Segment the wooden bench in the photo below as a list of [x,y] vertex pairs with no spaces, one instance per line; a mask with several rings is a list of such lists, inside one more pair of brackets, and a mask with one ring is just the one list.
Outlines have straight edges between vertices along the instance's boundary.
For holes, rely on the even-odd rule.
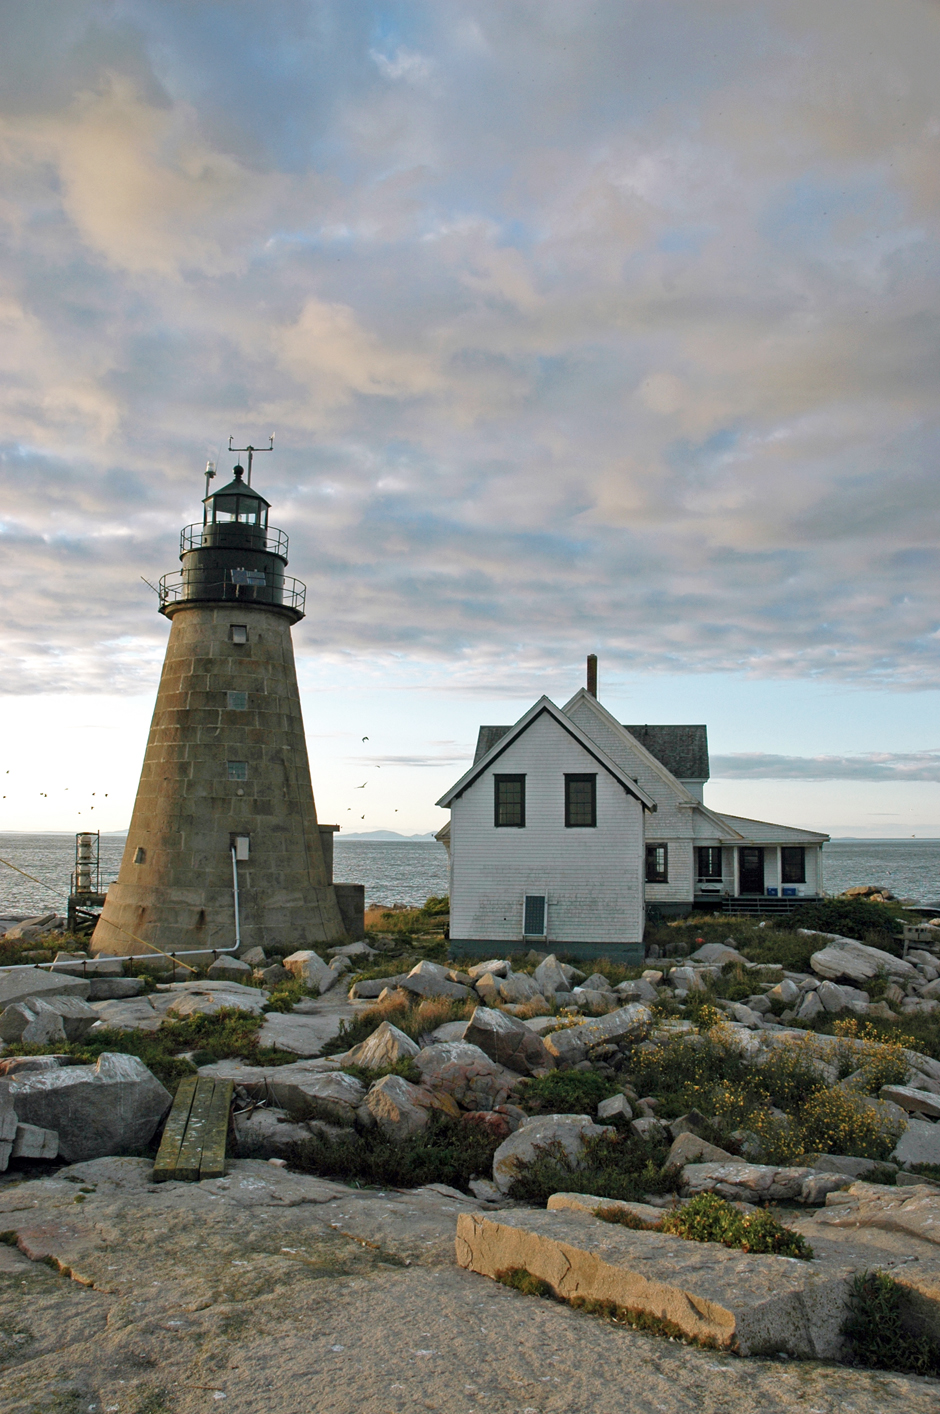
[[233,1082],[198,1076],[186,1076],[180,1084],[164,1132],[153,1170],[153,1181],[196,1181],[224,1176],[226,1143],[233,1090]]

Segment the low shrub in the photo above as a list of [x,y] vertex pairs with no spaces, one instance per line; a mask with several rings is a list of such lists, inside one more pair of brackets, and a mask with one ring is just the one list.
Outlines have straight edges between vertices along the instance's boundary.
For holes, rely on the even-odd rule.
[[802,1106],[795,1120],[799,1131],[804,1152],[843,1154],[875,1160],[888,1160],[903,1129],[903,1122],[892,1119],[887,1106],[849,1089],[835,1087],[817,1093]]
[[659,1231],[697,1242],[714,1242],[755,1254],[773,1254],[806,1260],[812,1260],[813,1251],[802,1235],[782,1226],[767,1210],[744,1215],[731,1204],[714,1194],[704,1193],[695,1197],[680,1209],[667,1211],[659,1223]]
[[883,904],[874,904],[862,899],[831,898],[799,905],[786,917],[774,922],[773,927],[780,927],[789,931],[801,928],[837,934],[864,941],[900,957],[902,950],[902,927],[904,920],[901,909]]
[[284,1013],[290,1012],[296,1003],[309,996],[314,995],[301,979],[292,979],[279,984],[270,991],[266,1009],[271,1012]]
[[624,1130],[613,1136],[603,1135],[587,1140],[581,1155],[573,1162],[559,1142],[553,1142],[540,1147],[531,1161],[519,1164],[508,1194],[514,1199],[536,1206],[544,1206],[553,1192],[589,1192],[604,1197],[636,1201],[646,1195],[673,1191],[676,1171],[664,1168],[668,1146],[665,1142],[644,1140]]
[[527,1081],[516,1093],[514,1099],[528,1114],[563,1113],[585,1113],[593,1115],[601,1102],[618,1091],[618,1087],[596,1072],[562,1071],[554,1070],[543,1076]]
[[856,1276],[849,1299],[850,1313],[842,1329],[850,1345],[849,1363],[867,1367],[921,1375],[940,1375],[940,1344],[918,1329],[908,1293],[899,1283],[881,1271],[869,1271]]
[[823,1055],[809,1034],[805,1039],[772,1049],[757,1070],[758,1082],[771,1104],[788,1112],[795,1111],[814,1095],[827,1087],[829,1082],[822,1068]]
[[[862,1072],[855,1084],[869,1094],[877,1094],[884,1084],[904,1084],[910,1067],[904,1053],[906,1049],[917,1048],[913,1037],[899,1033],[889,1038],[880,1033],[869,1023],[860,1023],[856,1016],[835,1021],[832,1031],[846,1043],[837,1049],[837,1062],[842,1078]],[[850,1042],[865,1042],[862,1048]]]
[[432,895],[427,898],[420,912],[427,917],[438,917],[449,914],[450,908],[449,895],[435,896]]
[[362,1184],[410,1188],[432,1183],[443,1183],[466,1191],[471,1178],[491,1174],[494,1153],[500,1141],[482,1128],[433,1111],[426,1127],[405,1140],[393,1141],[374,1130],[364,1136],[352,1133],[335,1138],[317,1135],[292,1145],[288,1155],[291,1167],[300,1171]]
[[700,1037],[693,1046],[678,1036],[651,1049],[633,1049],[631,1059],[633,1088],[641,1095],[674,1093],[698,1096],[713,1084],[722,1080],[747,1081],[750,1073],[737,1050],[731,1044],[720,1028]]

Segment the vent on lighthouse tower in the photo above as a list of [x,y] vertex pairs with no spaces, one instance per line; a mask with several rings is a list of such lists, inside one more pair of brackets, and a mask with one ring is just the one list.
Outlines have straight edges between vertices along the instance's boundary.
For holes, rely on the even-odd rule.
[[[208,473],[202,521],[182,529],[179,570],[160,580],[160,610],[170,621],[170,635],[127,843],[117,882],[110,887],[93,940],[94,950],[120,954],[162,952],[262,947],[275,953],[315,947],[348,937],[332,880],[332,844],[328,854],[315,812],[290,629],[304,615],[305,585],[287,575],[288,536],[269,524],[270,502],[250,484],[253,448],[248,447],[248,476],[238,463],[229,482],[210,494]],[[351,933],[362,936],[355,917],[356,885],[339,885]]]

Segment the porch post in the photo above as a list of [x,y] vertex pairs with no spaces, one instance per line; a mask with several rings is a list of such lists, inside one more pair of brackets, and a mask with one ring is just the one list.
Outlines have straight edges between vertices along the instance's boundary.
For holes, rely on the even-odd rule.
[[783,894],[782,865],[782,845],[776,846],[777,868],[777,875],[778,897],[782,898]]
[[740,896],[740,855],[738,846],[733,846],[733,896],[736,898]]

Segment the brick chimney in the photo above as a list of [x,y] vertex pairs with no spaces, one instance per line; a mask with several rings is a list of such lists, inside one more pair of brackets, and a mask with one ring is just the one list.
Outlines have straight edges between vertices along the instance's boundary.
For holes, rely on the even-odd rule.
[[587,679],[586,683],[587,691],[593,697],[597,698],[597,655],[592,653],[587,656]]

